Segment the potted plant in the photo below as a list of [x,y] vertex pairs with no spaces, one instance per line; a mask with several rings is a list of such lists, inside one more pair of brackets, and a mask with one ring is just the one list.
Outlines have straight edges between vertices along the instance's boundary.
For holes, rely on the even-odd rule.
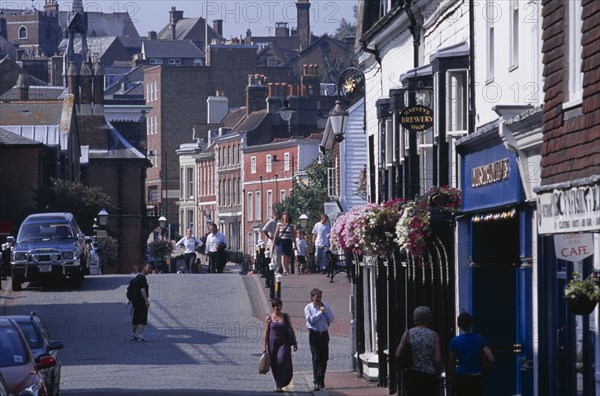
[[597,303],[600,299],[600,286],[597,272],[594,272],[585,279],[581,279],[579,272],[574,272],[572,277],[565,289],[564,294],[570,309],[575,315],[589,315],[594,310]]

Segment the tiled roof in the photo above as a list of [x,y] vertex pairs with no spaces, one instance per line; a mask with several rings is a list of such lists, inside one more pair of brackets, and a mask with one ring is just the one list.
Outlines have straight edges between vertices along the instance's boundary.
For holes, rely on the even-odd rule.
[[42,143],[36,141],[22,136],[9,130],[0,127],[0,147],[4,146],[21,145],[41,145]]
[[246,113],[246,109],[247,108],[243,107],[235,110],[230,110],[221,122],[222,126],[226,128],[233,128],[245,117]]
[[260,110],[251,113],[247,115],[244,119],[235,126],[231,132],[233,133],[238,132],[248,131],[252,131],[258,128],[259,126],[268,115],[267,110]]
[[[114,36],[125,37],[139,37],[139,34],[128,13],[127,12],[107,13],[89,11],[85,11],[88,17],[88,37]],[[63,32],[71,21],[69,17],[71,13],[68,11],[59,11],[59,22]]]
[[[54,86],[29,86],[29,100],[58,100],[62,96],[66,89],[62,87]],[[18,92],[15,86],[8,91],[2,95],[0,95],[0,101],[13,101],[17,100],[17,96]]]
[[0,103],[0,125],[59,125],[61,121],[61,116],[63,105],[63,101],[50,101],[48,102],[18,102]]
[[60,134],[59,125],[13,125],[11,126],[7,125],[2,127],[3,129],[23,138],[35,142],[42,143],[48,146],[57,146],[62,149],[66,149],[68,145],[68,134]]
[[155,58],[191,58],[195,59],[200,58],[204,58],[204,52],[197,47],[191,40],[147,40],[143,42],[142,51],[146,59]]
[[0,95],[6,92],[16,85],[19,74],[24,73],[26,76],[26,81],[29,86],[42,86],[47,85],[47,83],[36,78],[27,72],[10,57],[6,55],[0,62]]
[[[88,49],[91,53],[97,53],[101,58],[105,53],[118,38],[114,36],[103,36],[101,37],[88,37],[86,41]],[[77,36],[74,41],[74,49],[78,54],[81,50],[82,42],[81,37]],[[68,39],[63,39],[59,45],[59,50],[64,51],[66,50]]]
[[[178,21],[175,26],[176,38],[177,40],[186,39],[193,39],[192,37],[188,37],[192,32],[194,30],[201,33],[202,37],[204,37],[204,19],[200,17],[198,18],[184,18]],[[172,39],[171,29],[169,24],[168,24],[156,34],[159,40]],[[222,39],[224,38],[220,35],[208,23],[208,30],[209,42],[211,42],[213,38]]]

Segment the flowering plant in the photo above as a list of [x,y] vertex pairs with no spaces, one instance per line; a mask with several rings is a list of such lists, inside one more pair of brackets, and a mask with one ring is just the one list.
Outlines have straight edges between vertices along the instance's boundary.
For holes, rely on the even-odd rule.
[[366,225],[368,212],[378,205],[372,204],[368,204],[363,206],[353,208],[343,215],[337,218],[330,233],[330,245],[334,248],[340,248],[345,251],[350,248],[355,254],[363,254],[363,237]]
[[382,204],[373,208],[366,213],[366,220],[362,239],[364,252],[371,255],[378,255],[383,256],[389,253],[396,247],[394,242],[395,230],[396,225],[400,217],[402,211],[403,199],[396,199]]
[[581,280],[579,272],[574,272],[571,279],[565,288],[564,292],[565,298],[574,300],[584,298],[594,302],[600,301],[600,285],[598,276],[595,272],[586,278]]
[[420,256],[425,249],[431,237],[430,217],[429,217],[432,206],[444,212],[455,214],[461,211],[462,194],[460,190],[446,186],[434,187],[424,194],[416,198],[414,202],[408,202],[405,206],[401,217],[396,226],[396,242],[401,248],[410,252],[412,256]]

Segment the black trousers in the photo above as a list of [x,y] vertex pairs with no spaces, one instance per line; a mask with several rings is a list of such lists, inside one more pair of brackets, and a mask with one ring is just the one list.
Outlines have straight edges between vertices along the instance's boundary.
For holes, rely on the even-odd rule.
[[309,343],[312,356],[313,372],[313,383],[324,386],[325,376],[329,352],[329,340],[330,340],[328,332],[317,332],[309,329]]
[[225,250],[220,250],[216,252],[209,252],[209,266],[208,273],[222,273],[225,266],[227,258]]

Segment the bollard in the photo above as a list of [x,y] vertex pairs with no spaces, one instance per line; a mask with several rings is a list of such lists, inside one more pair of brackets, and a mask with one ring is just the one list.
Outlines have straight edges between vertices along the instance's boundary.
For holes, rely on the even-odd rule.
[[274,275],[276,268],[276,264],[274,263],[269,263],[269,268],[268,277],[270,292],[270,300],[274,300],[272,299],[275,298],[275,284],[274,279],[275,275]]
[[281,297],[282,291],[281,293],[282,282],[283,276],[280,274],[278,274],[274,277],[276,278],[275,287],[275,296],[280,299],[281,299]]

